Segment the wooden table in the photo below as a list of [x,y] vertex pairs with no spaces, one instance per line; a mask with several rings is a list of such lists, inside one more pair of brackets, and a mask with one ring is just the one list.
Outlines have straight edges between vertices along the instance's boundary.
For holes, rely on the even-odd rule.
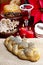
[[33,39],[28,39],[28,40],[36,43],[37,47],[39,47],[39,52],[40,50],[41,55],[40,59],[36,62],[32,62],[24,60],[22,60],[18,58],[14,55],[8,51],[7,50],[5,46],[4,45],[4,39],[0,39],[0,65],[43,65],[43,38],[39,38],[41,39],[37,38],[39,39],[35,38]]

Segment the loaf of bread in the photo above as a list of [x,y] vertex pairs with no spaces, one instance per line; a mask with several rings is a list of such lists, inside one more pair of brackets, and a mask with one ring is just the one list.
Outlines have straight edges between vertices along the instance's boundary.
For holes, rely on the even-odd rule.
[[12,3],[19,5],[20,5],[21,1],[20,3],[20,0],[11,0],[10,3],[10,4],[14,4]]
[[39,60],[40,56],[40,54],[37,47],[34,43],[30,42],[26,42],[28,41],[25,39],[23,41],[23,38],[22,40],[20,36],[16,36],[16,37],[11,36],[9,37],[5,40],[4,44],[10,52],[11,52],[15,55],[19,57],[20,59],[27,60],[34,62]]
[[5,5],[3,10],[5,14],[6,13],[11,12],[16,13],[17,12],[21,12],[19,6],[15,4],[7,4],[9,5]]

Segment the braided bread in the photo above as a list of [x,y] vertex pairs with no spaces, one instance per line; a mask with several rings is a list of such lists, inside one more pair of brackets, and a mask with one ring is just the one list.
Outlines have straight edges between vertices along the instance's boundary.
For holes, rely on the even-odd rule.
[[18,56],[20,59],[29,60],[34,62],[38,60],[40,58],[40,54],[35,44],[31,42],[30,43],[26,41],[28,40],[24,39],[23,41],[23,38],[22,40],[20,36],[16,36],[16,37],[11,36],[7,38],[4,43],[8,50],[13,53],[13,54]]
[[20,0],[11,0],[10,3],[11,4],[15,4],[20,5],[21,1],[20,3]]

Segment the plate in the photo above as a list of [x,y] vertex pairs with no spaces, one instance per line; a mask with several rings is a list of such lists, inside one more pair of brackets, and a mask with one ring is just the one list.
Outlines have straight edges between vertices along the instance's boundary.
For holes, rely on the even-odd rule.
[[18,20],[22,18],[22,14],[20,13],[19,12],[19,16],[15,16],[15,13],[14,16],[16,17],[9,17],[5,16],[3,11],[2,10],[1,15],[3,18],[8,18],[12,20]]

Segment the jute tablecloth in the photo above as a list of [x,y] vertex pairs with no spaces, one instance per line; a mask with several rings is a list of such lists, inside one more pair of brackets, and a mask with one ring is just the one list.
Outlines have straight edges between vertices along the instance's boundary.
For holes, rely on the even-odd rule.
[[0,39],[0,65],[43,65],[43,39],[42,38],[40,39],[29,39],[29,41],[32,41],[36,43],[36,44],[39,48],[41,55],[40,59],[36,62],[32,62],[24,60],[22,60],[18,58],[14,55],[8,51],[7,50],[5,46],[4,45],[4,39]]

